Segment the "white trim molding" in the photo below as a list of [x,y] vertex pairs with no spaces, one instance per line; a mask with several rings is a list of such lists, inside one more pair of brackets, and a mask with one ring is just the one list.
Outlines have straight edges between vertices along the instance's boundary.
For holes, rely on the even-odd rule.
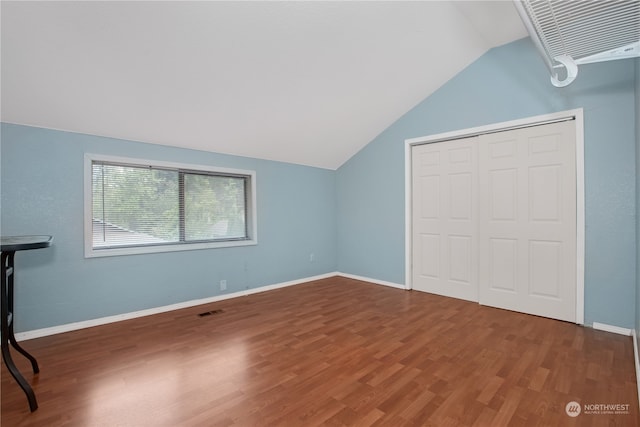
[[[86,258],[168,252],[257,245],[257,183],[256,172],[252,170],[236,169],[206,165],[190,164],[135,158],[88,153],[84,153],[84,254]],[[141,167],[154,167],[193,172],[207,172],[225,175],[236,175],[248,178],[249,182],[246,190],[246,210],[248,218],[247,226],[247,239],[231,240],[217,240],[188,243],[174,242],[158,245],[146,245],[103,248],[94,248],[93,235],[93,207],[92,166],[94,161],[107,162],[121,165]]]
[[225,300],[273,290],[290,286],[306,283],[317,280],[338,276],[338,272],[333,272],[324,274],[260,287],[237,292],[220,295],[163,306],[105,317],[83,321],[76,322],[45,328],[17,333],[15,335],[17,341],[22,341],[47,336],[63,333],[106,324],[172,311]]
[[584,308],[585,260],[585,192],[584,169],[584,119],[583,108],[575,109],[476,127],[409,139],[405,140],[405,275],[406,289],[412,289],[412,192],[412,146],[464,138],[485,134],[569,120],[574,120],[575,124],[576,150],[576,272],[576,318],[575,323],[584,325]]
[[633,343],[634,353],[635,365],[636,379],[638,399],[638,407],[640,410],[640,355],[639,353],[640,351],[637,333],[636,329],[632,330]]
[[638,398],[638,407],[640,410],[640,356],[639,351],[640,351],[637,333],[636,329],[630,329],[601,323],[597,322],[593,322],[592,328],[598,330],[607,332],[614,333],[626,336],[631,336],[633,340],[632,344],[633,346],[634,359],[636,382]]
[[593,322],[592,328],[598,330],[618,334],[628,336],[632,336],[633,332],[631,329],[605,324],[597,322]]
[[17,333],[15,334],[17,341],[21,341],[68,332],[137,318],[216,302],[250,295],[296,285],[333,277],[343,277],[404,290],[406,289],[404,285],[340,272],[331,272],[323,274],[305,278],[263,286],[242,291],[182,302],[174,304],[126,313],[94,319],[76,322],[40,329]]
[[390,287],[403,290],[407,290],[405,285],[392,282],[375,279],[367,277],[344,273],[340,272],[336,274],[341,277],[349,278],[366,282]]

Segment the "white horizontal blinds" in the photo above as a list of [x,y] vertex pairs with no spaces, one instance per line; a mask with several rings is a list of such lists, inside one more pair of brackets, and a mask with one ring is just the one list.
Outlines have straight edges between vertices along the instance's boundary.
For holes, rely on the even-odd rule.
[[569,55],[575,60],[638,42],[640,38],[640,2],[636,0],[608,1],[599,0],[579,1],[553,0],[524,0],[524,4],[528,14],[550,58],[554,58],[560,55]]
[[238,176],[226,176],[184,172],[184,202],[181,207],[184,218],[184,239],[187,241],[247,239],[246,177]]
[[245,240],[249,238],[247,224],[247,203],[248,177],[243,175],[230,175],[138,165],[131,165],[94,161],[92,165],[92,200],[93,248],[98,249],[233,240]]
[[131,166],[94,162],[92,167],[93,195],[93,248],[100,248],[164,244],[179,242],[178,171],[147,167]]

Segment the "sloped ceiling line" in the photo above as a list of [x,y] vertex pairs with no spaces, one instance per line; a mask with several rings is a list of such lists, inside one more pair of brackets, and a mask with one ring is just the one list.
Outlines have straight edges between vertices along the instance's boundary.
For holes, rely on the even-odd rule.
[[511,2],[23,2],[1,2],[2,57],[2,121],[124,139],[336,169],[393,122],[492,47],[527,36]]

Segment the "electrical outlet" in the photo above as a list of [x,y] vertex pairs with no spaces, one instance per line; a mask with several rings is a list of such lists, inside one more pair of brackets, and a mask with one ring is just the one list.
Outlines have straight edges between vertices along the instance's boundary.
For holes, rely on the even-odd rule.
[[315,256],[315,254],[314,253],[310,253],[309,256],[309,262],[314,262]]
[[226,290],[227,288],[227,281],[225,280],[220,280],[220,290]]

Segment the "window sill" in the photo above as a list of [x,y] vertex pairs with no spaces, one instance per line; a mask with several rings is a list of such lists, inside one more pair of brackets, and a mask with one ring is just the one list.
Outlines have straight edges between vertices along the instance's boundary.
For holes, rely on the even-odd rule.
[[146,254],[183,251],[235,247],[258,245],[256,239],[248,240],[226,241],[216,242],[208,242],[170,245],[131,247],[100,249],[94,249],[91,247],[85,247],[85,258],[90,258],[114,256],[118,256]]

